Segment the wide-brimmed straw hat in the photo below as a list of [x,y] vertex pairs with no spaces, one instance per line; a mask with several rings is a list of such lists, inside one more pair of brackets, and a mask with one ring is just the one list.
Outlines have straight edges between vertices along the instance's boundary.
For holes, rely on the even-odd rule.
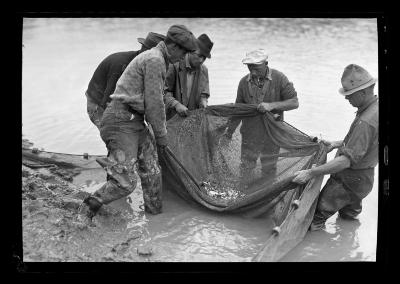
[[156,46],[159,42],[165,40],[166,38],[166,36],[157,33],[149,32],[146,38],[139,38],[137,39],[139,43],[145,46],[146,48],[151,49],[151,48]]
[[351,95],[353,93],[366,88],[376,83],[377,79],[372,77],[365,69],[358,65],[354,64],[351,64],[346,67],[344,71],[341,79],[341,83],[343,87],[339,89],[339,93],[345,96]]

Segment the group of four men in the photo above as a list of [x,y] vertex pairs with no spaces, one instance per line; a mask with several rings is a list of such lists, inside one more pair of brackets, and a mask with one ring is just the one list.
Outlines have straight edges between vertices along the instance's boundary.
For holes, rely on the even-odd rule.
[[[142,45],[141,50],[115,53],[103,60],[94,73],[86,92],[88,113],[91,120],[99,129],[108,151],[108,158],[97,160],[107,172],[107,182],[99,189],[83,201],[81,216],[90,220],[97,213],[101,206],[128,195],[135,189],[137,183],[136,174],[141,178],[145,211],[152,214],[162,213],[161,186],[161,171],[158,161],[157,146],[161,152],[167,144],[166,121],[176,114],[186,116],[188,110],[207,108],[209,93],[208,71],[203,62],[210,57],[213,43],[207,35],[203,34],[196,39],[192,32],[183,25],[174,25],[169,28],[166,36],[150,32],[147,37],[137,39]],[[376,81],[368,72],[358,65],[352,64],[346,67],[342,79],[343,88],[339,91],[359,110],[350,130],[344,141],[334,142],[323,141],[328,147],[328,151],[340,147],[335,159],[322,166],[296,173],[293,182],[303,183],[317,175],[334,173],[322,190],[312,227],[319,229],[331,215],[339,211],[341,216],[354,217],[361,212],[361,200],[372,190],[373,170],[377,163],[378,114],[377,99],[373,94],[373,88]],[[283,121],[283,111],[295,109],[299,106],[297,95],[293,85],[283,73],[268,67],[267,54],[262,48],[248,53],[242,61],[249,68],[249,73],[240,80],[237,93],[236,103],[257,104],[260,112],[264,113],[268,111],[278,114]],[[228,128],[225,134],[229,139],[237,125]],[[151,124],[151,129],[147,126],[147,122]]]

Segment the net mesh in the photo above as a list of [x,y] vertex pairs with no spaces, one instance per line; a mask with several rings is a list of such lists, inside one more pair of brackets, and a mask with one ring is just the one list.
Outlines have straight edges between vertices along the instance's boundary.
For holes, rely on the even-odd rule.
[[283,199],[297,198],[304,187],[291,182],[295,172],[301,170],[309,168],[326,158],[325,148],[322,143],[315,142],[307,135],[285,122],[275,120],[272,113],[260,114],[257,110],[257,106],[248,104],[227,104],[210,106],[206,109],[190,111],[188,117],[184,118],[176,115],[167,122],[168,136],[168,148],[163,153],[159,153],[163,176],[163,187],[176,193],[187,201],[197,203],[212,210],[222,212],[240,212],[256,217],[265,214]]

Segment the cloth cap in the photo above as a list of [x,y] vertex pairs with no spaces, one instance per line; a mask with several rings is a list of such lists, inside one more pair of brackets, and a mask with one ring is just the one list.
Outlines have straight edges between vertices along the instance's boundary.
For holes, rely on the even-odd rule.
[[207,58],[211,58],[211,54],[210,53],[213,46],[213,42],[210,39],[206,34],[201,34],[197,39],[196,43],[199,48],[201,54],[207,57]]
[[188,51],[192,51],[196,50],[196,39],[191,31],[187,29],[187,27],[183,25],[172,25],[169,29],[167,33],[167,37],[169,38],[175,43],[179,45]]
[[246,56],[242,61],[243,64],[261,64],[267,61],[268,57],[268,56],[265,50],[263,49],[259,49],[246,53]]
[[366,88],[376,83],[377,79],[372,77],[365,69],[358,65],[354,64],[351,64],[346,67],[344,71],[341,79],[341,83],[343,87],[339,89],[339,93],[345,96],[349,95],[355,92]]
[[149,32],[146,38],[138,38],[138,42],[146,47],[146,48],[151,49],[151,48],[156,46],[159,42],[165,40],[166,38],[166,36],[157,33]]

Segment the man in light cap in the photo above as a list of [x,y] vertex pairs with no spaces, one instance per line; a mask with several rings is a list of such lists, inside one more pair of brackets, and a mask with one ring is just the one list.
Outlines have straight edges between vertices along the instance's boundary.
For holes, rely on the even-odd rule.
[[336,142],[323,141],[328,147],[328,152],[338,148],[335,158],[326,164],[310,169],[297,172],[292,182],[303,184],[315,176],[332,174],[320,193],[316,211],[311,225],[310,230],[318,230],[323,228],[326,220],[337,212],[339,212],[339,216],[346,219],[354,219],[362,212],[362,201],[372,190],[374,178],[374,169],[378,162],[378,99],[373,90],[377,79],[373,78],[365,69],[355,64],[350,64],[345,69],[341,79],[342,87],[338,90],[352,106],[358,108],[355,119],[343,141],[334,141]]
[[110,96],[114,91],[117,82],[127,65],[138,55],[144,51],[150,49],[155,46],[161,41],[165,40],[166,36],[156,33],[150,32],[145,39],[143,38],[138,38],[138,42],[142,45],[141,49],[137,51],[130,51],[113,53],[105,58],[97,67],[90,81],[86,92],[87,102],[87,112],[92,123],[99,129],[101,118],[107,103],[111,101]]
[[191,53],[187,53],[183,59],[176,63],[169,66],[165,83],[165,93],[164,100],[166,108],[167,121],[177,113],[181,116],[187,116],[187,111],[207,107],[207,102],[210,95],[209,88],[208,68],[204,64],[205,58],[211,58],[211,50],[213,46],[213,43],[206,34],[202,34],[197,39],[197,49]]
[[[248,66],[249,73],[240,80],[235,103],[256,104],[259,112],[264,113],[268,111],[276,114],[279,120],[283,120],[283,112],[286,111],[296,109],[299,105],[297,97],[297,93],[292,84],[282,72],[268,67],[268,56],[264,49],[257,49],[246,54],[246,56],[241,62]],[[242,135],[241,158],[241,176],[248,177],[256,166],[256,162],[259,156],[261,156],[262,168],[263,175],[275,176],[277,156],[274,162],[270,157],[267,164],[263,157],[279,154],[279,147],[270,141],[267,136],[262,133],[256,133],[252,132],[251,121],[244,119],[240,131]],[[233,118],[229,122],[225,133],[225,137],[230,140],[241,120]],[[258,156],[253,154],[258,152]]]
[[[163,98],[164,82],[168,64],[178,62],[186,53],[196,49],[195,39],[192,33],[183,25],[172,25],[168,31],[165,41],[161,41],[154,47],[136,56],[128,65],[118,81],[114,93],[110,96],[112,100],[105,109],[100,125],[100,131],[101,137],[105,143],[110,154],[109,158],[97,159],[107,172],[109,179],[103,186],[83,201],[81,208],[80,215],[85,221],[90,222],[102,205],[127,196],[136,188],[138,174],[140,178],[143,192],[145,213],[158,214],[162,212],[162,203],[161,194],[162,190],[161,175],[157,152],[157,145],[161,152],[167,144],[167,136],[165,113]],[[151,131],[145,120],[153,127]]]

